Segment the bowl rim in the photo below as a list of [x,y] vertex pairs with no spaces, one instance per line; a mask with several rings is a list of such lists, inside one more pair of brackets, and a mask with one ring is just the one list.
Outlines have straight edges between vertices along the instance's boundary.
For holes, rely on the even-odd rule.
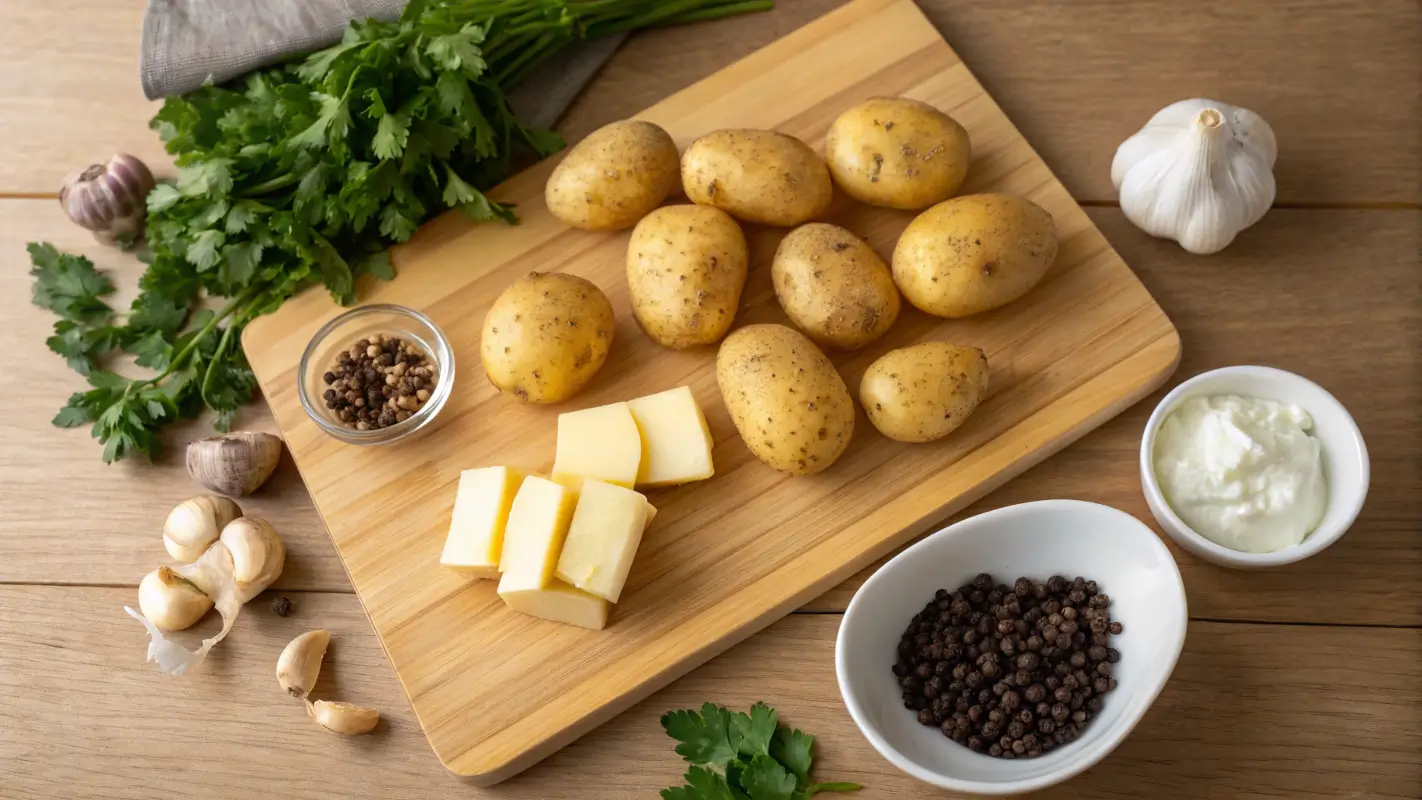
[[[408,437],[426,426],[441,410],[451,395],[455,369],[453,351],[445,334],[430,317],[412,308],[396,304],[374,303],[350,308],[326,322],[314,333],[304,349],[297,368],[297,385],[299,401],[310,420],[329,435],[344,443],[360,446],[384,445]],[[431,346],[439,352],[430,354],[439,361],[439,380],[430,398],[422,408],[404,421],[388,427],[369,431],[360,431],[331,423],[318,413],[306,385],[306,377],[318,346],[340,327],[358,318],[380,313],[408,317],[426,326],[433,333]]]
[[[843,614],[835,644],[836,676],[842,698],[855,724],[876,751],[898,769],[921,781],[941,788],[982,795],[1014,795],[1040,790],[1070,779],[1099,763],[1126,739],[1143,718],[1168,683],[1177,664],[1187,636],[1189,619],[1188,600],[1179,568],[1170,550],[1153,529],[1132,514],[1104,504],[1074,499],[1047,499],[1006,506],[969,517],[928,534],[878,568],[856,592]],[[1149,545],[1169,568],[1180,611],[1175,623],[1180,632],[1161,680],[1149,689],[1147,699],[1136,716],[1115,735],[1098,743],[1094,751],[1084,751],[1084,756],[1054,771],[1035,778],[995,782],[962,779],[924,768],[895,748],[869,723],[856,695],[849,688],[846,673],[846,632],[866,597],[877,591],[880,583],[888,584],[893,565],[903,559],[910,558],[936,540],[961,535],[964,531],[992,524],[1004,517],[1017,516],[1037,510],[1068,512],[1105,513],[1129,519],[1135,531],[1149,539]]]
[[[1291,564],[1315,555],[1338,541],[1352,526],[1364,506],[1370,485],[1370,459],[1362,433],[1350,412],[1334,395],[1317,383],[1299,374],[1278,368],[1259,365],[1233,365],[1205,371],[1183,381],[1164,396],[1154,408],[1143,430],[1139,452],[1139,466],[1142,489],[1152,513],[1169,536],[1201,557],[1224,566],[1270,567]],[[1191,391],[1211,381],[1236,375],[1262,376],[1316,391],[1338,412],[1346,423],[1344,432],[1356,447],[1356,453],[1331,453],[1330,457],[1336,462],[1356,456],[1359,470],[1357,489],[1342,519],[1327,529],[1321,523],[1300,544],[1270,553],[1252,553],[1234,550],[1208,539],[1182,520],[1166,498],[1155,474],[1153,459],[1153,446],[1159,428],[1176,403]],[[1311,418],[1318,415],[1310,409]]]

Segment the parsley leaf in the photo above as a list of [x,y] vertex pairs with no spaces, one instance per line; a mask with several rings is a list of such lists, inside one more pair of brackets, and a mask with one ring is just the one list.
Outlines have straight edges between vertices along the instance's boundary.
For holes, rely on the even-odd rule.
[[669,735],[680,742],[674,750],[689,762],[696,764],[707,764],[723,767],[737,756],[737,748],[731,741],[730,716],[728,710],[709,702],[704,704],[699,714],[693,710],[672,711],[661,718],[661,724]]
[[[661,790],[663,800],[724,800],[728,798],[751,800],[804,800],[820,792],[851,792],[862,788],[859,784],[848,782],[809,783],[814,737],[779,724],[777,712],[766,703],[753,704],[749,713],[734,712],[711,703],[705,703],[700,710],[681,710],[669,712],[660,719],[667,734],[680,742],[674,749],[687,761],[698,766],[690,767],[684,777],[688,785]],[[724,770],[724,774],[714,772],[715,766]]]
[[747,765],[740,779],[741,783],[751,800],[791,800],[796,788],[796,778],[787,771],[779,762],[767,755],[756,755]]
[[[114,286],[86,260],[43,244],[31,245],[35,302],[60,317],[47,345],[97,384],[73,396],[54,422],[64,428],[90,423],[107,461],[159,452],[161,430],[178,418],[210,411],[218,428],[229,426],[256,386],[240,348],[241,328],[301,291],[323,286],[340,304],[354,302],[356,276],[395,277],[384,251],[409,237],[434,214],[455,207],[472,220],[514,222],[513,208],[483,195],[521,164],[562,147],[557,135],[528,127],[510,108],[506,92],[532,69],[579,39],[638,27],[702,19],[769,7],[771,0],[680,0],[672,12],[655,0],[572,2],[544,0],[410,0],[398,20],[362,19],[348,25],[341,43],[288,62],[269,65],[226,85],[209,85],[166,100],[150,122],[178,166],[177,180],[157,186],[146,199],[146,268],[128,313],[116,314],[105,301]],[[101,370],[104,356],[122,348],[152,373],[130,378]],[[725,722],[727,757],[734,758],[739,737]]]
[[757,702],[751,706],[749,715],[738,712],[733,713],[730,720],[739,737],[738,748],[740,753],[748,756],[769,755],[771,741],[776,732],[778,716],[774,709],[762,702]]

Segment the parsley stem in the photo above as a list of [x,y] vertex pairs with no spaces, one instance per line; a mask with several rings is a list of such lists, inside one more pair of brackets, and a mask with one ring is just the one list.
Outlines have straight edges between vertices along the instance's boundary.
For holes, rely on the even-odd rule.
[[193,337],[191,341],[171,360],[167,369],[159,375],[144,382],[151,385],[161,382],[165,378],[182,367],[193,352],[222,320],[229,316],[241,305],[248,301],[258,288],[263,288],[259,285],[253,285],[246,289],[223,306]]
[[827,782],[811,785],[806,791],[806,796],[812,796],[819,792],[846,792],[857,791],[863,788],[861,784],[850,782]]
[[260,196],[289,186],[298,182],[299,176],[294,173],[289,172],[245,189],[238,193],[238,196],[246,198]]

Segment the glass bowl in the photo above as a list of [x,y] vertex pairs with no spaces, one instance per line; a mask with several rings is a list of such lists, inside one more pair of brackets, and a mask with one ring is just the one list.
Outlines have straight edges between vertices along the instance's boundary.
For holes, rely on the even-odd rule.
[[[450,395],[455,376],[455,363],[449,343],[442,331],[427,316],[407,307],[385,304],[373,304],[352,309],[332,319],[316,332],[302,355],[299,367],[299,399],[308,416],[329,435],[345,443],[356,445],[381,445],[404,438],[427,426],[445,405]],[[361,339],[377,333],[399,336],[420,347],[433,362],[438,374],[436,386],[423,406],[405,420],[384,428],[362,431],[345,426],[325,404],[323,375],[334,365],[339,354]]]

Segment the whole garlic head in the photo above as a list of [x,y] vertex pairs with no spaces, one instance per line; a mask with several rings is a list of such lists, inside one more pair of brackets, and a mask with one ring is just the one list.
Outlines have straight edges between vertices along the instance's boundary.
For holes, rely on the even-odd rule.
[[1112,164],[1112,181],[1119,193],[1120,207],[1130,221],[1151,235],[1175,240],[1190,253],[1205,254],[1221,251],[1241,231],[1258,221],[1274,202],[1276,187],[1272,170],[1277,156],[1277,143],[1271,127],[1259,116],[1249,110],[1205,99],[1191,99],[1174,103],[1154,115],[1144,127],[1119,147]]

